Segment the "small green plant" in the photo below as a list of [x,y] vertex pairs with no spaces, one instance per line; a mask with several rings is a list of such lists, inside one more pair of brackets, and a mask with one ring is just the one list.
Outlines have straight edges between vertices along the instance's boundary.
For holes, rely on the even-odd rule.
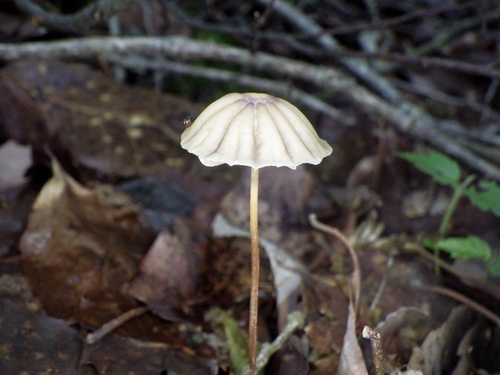
[[436,182],[442,185],[449,186],[453,189],[453,194],[438,231],[440,239],[436,241],[425,240],[425,245],[434,250],[436,257],[440,251],[447,251],[453,258],[470,259],[480,259],[485,261],[489,273],[494,276],[500,276],[500,255],[498,251],[492,250],[489,244],[478,237],[471,235],[464,238],[460,237],[445,237],[453,214],[461,197],[466,196],[474,206],[485,212],[490,212],[500,217],[500,187],[495,181],[487,180],[479,180],[476,187],[470,185],[475,179],[475,175],[469,175],[462,180],[460,166],[456,161],[437,151],[415,153],[409,152],[398,153],[398,156],[408,161],[419,170],[429,175]]
[[[206,320],[216,324],[221,324],[223,328],[226,337],[230,360],[236,375],[250,375],[250,370],[248,364],[249,355],[248,344],[248,337],[247,333],[243,331],[235,320],[226,312],[216,307],[210,310],[205,316]],[[299,311],[294,311],[288,315],[286,324],[279,335],[270,343],[258,344],[258,357],[256,358],[257,372],[259,374],[263,373],[265,367],[273,354],[282,348],[293,333],[304,326],[305,320],[304,314]]]

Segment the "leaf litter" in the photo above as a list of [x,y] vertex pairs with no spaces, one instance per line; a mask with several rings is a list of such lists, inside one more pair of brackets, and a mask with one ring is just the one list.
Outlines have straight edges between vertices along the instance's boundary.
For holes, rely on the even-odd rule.
[[[194,374],[230,373],[231,363],[224,334],[203,317],[212,307],[224,308],[242,329],[246,324],[249,287],[249,250],[246,225],[248,212],[246,176],[222,167],[208,174],[172,143],[167,164],[163,157],[147,168],[144,161],[110,158],[109,147],[78,149],[59,127],[76,108],[79,112],[71,117],[77,134],[87,145],[99,138],[88,125],[90,118],[74,93],[60,98],[47,75],[36,98],[19,89],[23,71],[48,66],[56,71],[77,72],[96,80],[99,92],[115,95],[122,89],[109,86],[104,77],[95,75],[85,67],[60,63],[35,65],[28,62],[3,71],[3,87],[35,115],[22,122],[33,128],[14,133],[15,112],[7,112],[9,135],[20,142],[41,145],[33,130],[38,116],[44,120],[43,137],[63,162],[64,168],[53,160],[53,177],[45,184],[36,200],[19,243],[21,258],[9,257],[7,261],[19,266],[33,294],[7,300],[7,278],[2,283],[2,329],[7,337],[24,324],[37,332],[41,323],[60,333],[55,343],[49,335],[39,343],[42,352],[53,353],[68,344],[67,361],[51,362],[60,372],[68,364],[81,373],[108,368],[111,373],[157,374],[166,371]],[[289,175],[285,169],[263,169],[275,178],[263,178],[261,199],[263,250],[270,262],[263,264],[261,314],[266,317],[259,327],[261,342],[272,342],[286,325],[288,313],[301,310],[305,317],[305,328],[296,330],[266,365],[270,374],[292,374],[366,373],[373,370],[370,343],[359,336],[364,325],[375,327],[383,338],[386,372],[409,374],[446,372],[460,374],[485,366],[495,367],[492,350],[497,344],[497,329],[485,319],[442,296],[424,290],[418,286],[441,283],[428,260],[406,249],[416,233],[437,227],[425,212],[410,220],[400,210],[401,202],[414,187],[427,189],[426,181],[397,163],[382,166],[382,175],[366,196],[351,194],[361,183],[360,170],[353,169],[348,194],[330,195],[319,176],[304,168]],[[341,243],[311,228],[306,219],[311,211],[343,232],[358,254],[359,268]],[[139,181],[139,187],[117,187],[91,182],[89,176],[125,177],[163,174],[160,181]],[[91,345],[83,343],[86,335],[131,311],[142,312]],[[38,350],[15,340],[16,345],[0,347],[10,351],[10,362],[2,362],[0,369],[5,373]],[[160,207],[154,188],[163,184],[175,188],[163,190],[169,202],[180,202],[181,211],[173,203]],[[494,312],[499,297],[474,281],[474,285],[485,293],[483,300]],[[457,219],[455,228],[464,228],[479,217],[477,213]],[[79,183],[63,169],[74,170],[86,168]],[[353,290],[350,286],[349,275],[353,269],[361,274]],[[231,232],[220,232],[220,215],[230,222]],[[123,108],[111,106],[116,113],[105,121],[120,121]],[[178,118],[197,110],[189,105],[179,107]],[[446,281],[463,287],[463,279],[446,275]],[[141,153],[145,143],[134,143],[135,153]],[[444,188],[437,188],[442,200],[449,196]],[[109,135],[109,123],[98,130]],[[173,102],[164,96],[155,103]],[[72,162],[60,157],[69,151]],[[35,338],[26,334],[18,340]],[[93,95],[92,86],[85,99]],[[97,115],[106,120],[105,111]]]

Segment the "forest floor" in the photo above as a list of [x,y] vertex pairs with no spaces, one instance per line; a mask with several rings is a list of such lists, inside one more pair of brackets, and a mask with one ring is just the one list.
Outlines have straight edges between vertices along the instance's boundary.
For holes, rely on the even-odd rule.
[[15,0],[0,3],[0,374],[245,374],[251,271],[249,224],[250,167],[221,165],[209,168],[180,146],[181,133],[213,101],[230,92],[265,92],[285,99],[301,109],[334,152],[319,164],[287,168],[266,167],[260,170],[259,213],[261,274],[260,278],[258,336],[263,348],[262,373],[275,375],[316,374],[500,374],[500,92],[500,6],[494,1],[300,1],[266,0],[234,2],[116,1],[76,2]]

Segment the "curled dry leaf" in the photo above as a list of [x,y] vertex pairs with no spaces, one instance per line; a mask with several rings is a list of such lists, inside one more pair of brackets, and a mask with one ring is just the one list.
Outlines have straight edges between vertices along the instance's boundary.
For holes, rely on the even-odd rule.
[[460,343],[468,328],[474,325],[476,320],[473,312],[464,306],[457,306],[451,313],[448,318],[440,327],[429,333],[420,347],[414,348],[412,355],[408,364],[409,369],[420,371],[424,374],[434,374],[451,373],[456,361],[456,357]]
[[[122,195],[120,199],[110,199],[111,204],[102,200],[91,190],[81,185],[64,172],[58,164],[54,162],[53,169],[54,175],[42,189],[34,205],[20,243],[24,271],[33,289],[35,295],[40,301],[45,311],[50,315],[67,319],[73,319],[97,326],[127,310],[136,306],[136,302],[122,291],[125,284],[129,282],[137,271],[139,263],[143,255],[152,242],[153,236],[149,229],[144,227],[139,220],[135,209]],[[115,204],[123,199],[123,204]]]
[[159,235],[140,265],[140,273],[133,281],[129,289],[129,293],[149,306],[154,312],[165,320],[174,321],[181,320],[188,313],[186,301],[193,296],[197,288],[201,268],[203,264],[203,251],[197,251],[197,247],[184,243],[174,234],[167,230],[163,230]]
[[356,313],[352,301],[349,305],[349,310],[346,330],[338,367],[337,374],[342,375],[368,375],[368,373],[362,352],[358,342],[358,337],[356,333]]

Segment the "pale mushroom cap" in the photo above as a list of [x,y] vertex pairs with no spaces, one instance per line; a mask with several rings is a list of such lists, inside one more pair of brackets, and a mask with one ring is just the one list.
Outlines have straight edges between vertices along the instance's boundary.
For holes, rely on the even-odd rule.
[[214,166],[222,164],[249,166],[253,168],[259,168],[267,166],[286,167],[294,169],[302,163],[319,164],[323,158],[331,154],[332,149],[327,142],[319,138],[313,126],[297,108],[283,99],[260,93],[233,93],[224,96],[207,107],[192,124],[181,134],[181,146],[188,151],[198,156],[201,162],[207,166]]

